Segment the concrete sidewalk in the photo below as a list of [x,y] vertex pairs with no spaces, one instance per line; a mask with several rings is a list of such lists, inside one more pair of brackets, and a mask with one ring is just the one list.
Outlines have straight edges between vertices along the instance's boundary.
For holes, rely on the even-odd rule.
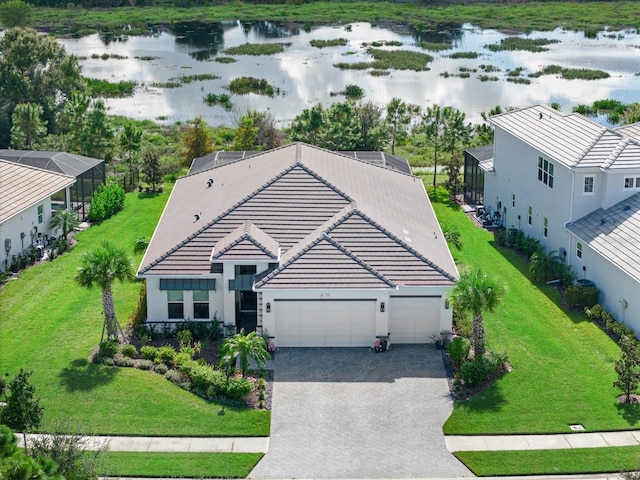
[[563,449],[584,448],[594,448],[628,446],[640,446],[640,431],[620,431],[616,432],[575,433],[559,434],[523,435],[468,436],[445,436],[445,445],[450,452],[462,451],[486,451],[519,450]]
[[[109,451],[132,452],[169,452],[202,453],[221,452],[244,453],[267,453],[269,446],[269,437],[150,437],[106,436],[81,437],[87,444],[87,449],[96,450],[105,446]],[[27,440],[44,436],[39,434],[27,434]],[[17,434],[18,444],[22,446],[22,434]]]

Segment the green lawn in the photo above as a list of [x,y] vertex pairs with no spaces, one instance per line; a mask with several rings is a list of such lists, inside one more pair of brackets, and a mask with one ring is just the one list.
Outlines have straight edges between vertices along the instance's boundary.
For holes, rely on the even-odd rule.
[[[158,375],[135,369],[126,369],[89,364],[87,358],[92,348],[99,342],[103,317],[100,291],[81,288],[72,281],[82,253],[106,239],[132,253],[134,239],[140,236],[150,237],[168,197],[167,193],[157,196],[130,192],[126,199],[125,209],[114,217],[79,234],[78,243],[72,251],[54,260],[28,269],[0,290],[0,364],[2,371],[14,374],[22,367],[34,371],[32,379],[44,407],[44,422],[42,429],[46,431],[53,423],[62,419],[72,419],[85,433],[139,435],[233,436],[265,436],[269,434],[270,412],[224,407],[208,402],[175,386]],[[123,324],[134,307],[139,290],[139,283],[115,284],[114,292],[118,317]],[[137,268],[142,256],[135,256],[134,263]]]
[[434,200],[434,207],[442,225],[458,227],[463,243],[462,251],[452,253],[462,270],[462,264],[478,266],[505,283],[507,291],[503,304],[492,314],[484,315],[490,350],[507,352],[514,370],[472,399],[455,403],[453,413],[443,426],[445,434],[486,434],[569,433],[569,424],[580,423],[589,431],[639,429],[640,411],[637,406],[621,405],[615,399],[620,392],[611,385],[615,379],[614,364],[620,353],[618,346],[584,315],[577,312],[566,312],[558,306],[558,292],[552,287],[534,284],[528,280],[526,262],[509,250],[496,246],[492,234],[477,227],[459,209],[455,210],[444,204]]
[[455,454],[476,476],[554,475],[573,474],[618,473],[622,471],[636,471],[640,465],[640,447],[629,447],[609,447],[601,449],[584,448],[580,449],[522,451],[476,451],[456,452]]
[[110,452],[102,452],[101,457],[104,468],[100,473],[112,477],[152,477],[175,478],[189,477],[196,478],[245,478],[262,457],[262,453],[170,453]]

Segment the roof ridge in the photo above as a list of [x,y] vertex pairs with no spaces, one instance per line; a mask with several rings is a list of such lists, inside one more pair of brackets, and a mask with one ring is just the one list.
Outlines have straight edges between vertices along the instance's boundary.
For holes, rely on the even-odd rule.
[[47,173],[48,174],[55,175],[72,179],[76,180],[76,177],[60,172],[56,172],[45,168],[41,168],[25,164],[3,159],[0,156],[0,161],[5,163],[9,165],[21,168],[25,168]]
[[629,138],[623,135],[620,135],[620,138],[616,146],[610,153],[607,158],[603,163],[603,168],[608,168],[612,166],[615,161],[620,155],[630,142]]
[[[298,252],[303,250],[306,246],[310,244],[323,233],[350,215],[356,208],[356,202],[354,201],[344,207],[334,215],[318,226],[294,245],[283,255],[284,261],[288,261],[289,256],[293,256]],[[299,245],[299,248],[294,248]]]
[[169,255],[173,253],[184,244],[194,239],[204,231],[214,225],[234,210],[258,194],[298,166],[297,163],[294,163],[267,182],[231,206],[212,220],[183,240],[178,244],[168,250],[163,254],[149,263],[142,269],[138,272],[142,274],[147,271]]
[[259,281],[255,284],[255,288],[259,288],[266,283],[282,272],[309,251],[323,241],[326,241],[353,260],[360,266],[384,283],[391,287],[396,287],[396,285],[372,267],[361,260],[357,256],[323,232],[323,233],[303,249],[295,254],[295,255]]
[[357,213],[365,220],[380,231],[391,238],[408,251],[417,257],[435,270],[442,274],[450,280],[455,282],[455,278],[449,273],[444,270],[425,257],[419,252],[378,223],[359,209],[355,213]]

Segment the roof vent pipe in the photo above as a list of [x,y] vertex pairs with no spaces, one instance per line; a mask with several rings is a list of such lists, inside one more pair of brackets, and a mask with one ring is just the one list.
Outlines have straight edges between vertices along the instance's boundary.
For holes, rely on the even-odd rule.
[[539,119],[542,120],[543,118],[543,114],[541,111],[539,114]]
[[210,178],[207,181],[207,188],[209,188],[214,184],[214,180]]

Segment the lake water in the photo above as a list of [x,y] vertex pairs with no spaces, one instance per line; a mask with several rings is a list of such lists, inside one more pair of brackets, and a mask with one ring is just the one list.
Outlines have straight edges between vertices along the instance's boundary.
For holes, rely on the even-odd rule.
[[[640,38],[636,31],[599,33],[597,38],[585,38],[584,33],[559,30],[551,32],[531,32],[528,37],[556,39],[560,42],[548,45],[548,52],[504,51],[495,53],[485,48],[486,44],[497,43],[508,35],[497,31],[477,29],[470,25],[420,35],[405,26],[372,26],[366,23],[355,23],[348,26],[316,26],[305,32],[300,25],[290,24],[225,22],[207,25],[190,23],[174,26],[171,32],[160,31],[146,37],[134,36],[113,40],[94,35],[81,38],[60,40],[68,52],[84,58],[81,63],[84,76],[114,81],[133,80],[141,84],[133,97],[106,100],[111,113],[141,119],[159,119],[169,123],[201,116],[211,125],[233,125],[247,109],[268,110],[283,127],[303,110],[319,102],[326,106],[345,98],[330,93],[342,91],[348,84],[357,84],[365,90],[365,98],[382,107],[394,96],[423,107],[435,103],[460,108],[471,121],[480,121],[480,113],[498,105],[503,107],[558,102],[566,113],[579,104],[591,104],[594,100],[612,98],[627,103],[640,101]],[[389,76],[375,77],[364,71],[340,70],[332,66],[339,62],[372,61],[362,44],[383,40],[402,41],[402,47],[383,47],[425,52],[433,56],[429,71],[419,72],[392,70]],[[232,78],[250,76],[266,79],[281,91],[273,98],[253,94],[241,96],[232,95],[233,110],[229,112],[218,106],[207,106],[202,99],[207,93],[222,94]],[[531,85],[507,83],[506,70],[525,67],[524,76],[552,63],[571,68],[601,69],[612,75],[608,79],[592,81],[563,79],[553,75],[530,79]],[[245,43],[277,43],[285,45],[284,53],[268,56],[235,56],[237,63],[223,64],[213,61],[216,56],[226,56],[222,50]],[[457,73],[460,67],[477,68],[480,64],[497,66],[501,71],[492,74],[500,80],[482,82],[478,77],[480,70],[467,79],[441,76],[442,72]],[[220,75],[220,80],[199,81],[171,89],[155,88],[151,84],[180,76],[205,73]],[[312,39],[347,38],[347,46],[318,49],[309,45]],[[440,52],[426,52],[417,46],[419,40],[449,42],[453,48]],[[447,57],[457,51],[471,51],[481,53],[477,59],[452,59]],[[91,55],[107,53],[128,57],[124,59],[92,59]],[[159,57],[150,61],[135,59],[144,56]]]

